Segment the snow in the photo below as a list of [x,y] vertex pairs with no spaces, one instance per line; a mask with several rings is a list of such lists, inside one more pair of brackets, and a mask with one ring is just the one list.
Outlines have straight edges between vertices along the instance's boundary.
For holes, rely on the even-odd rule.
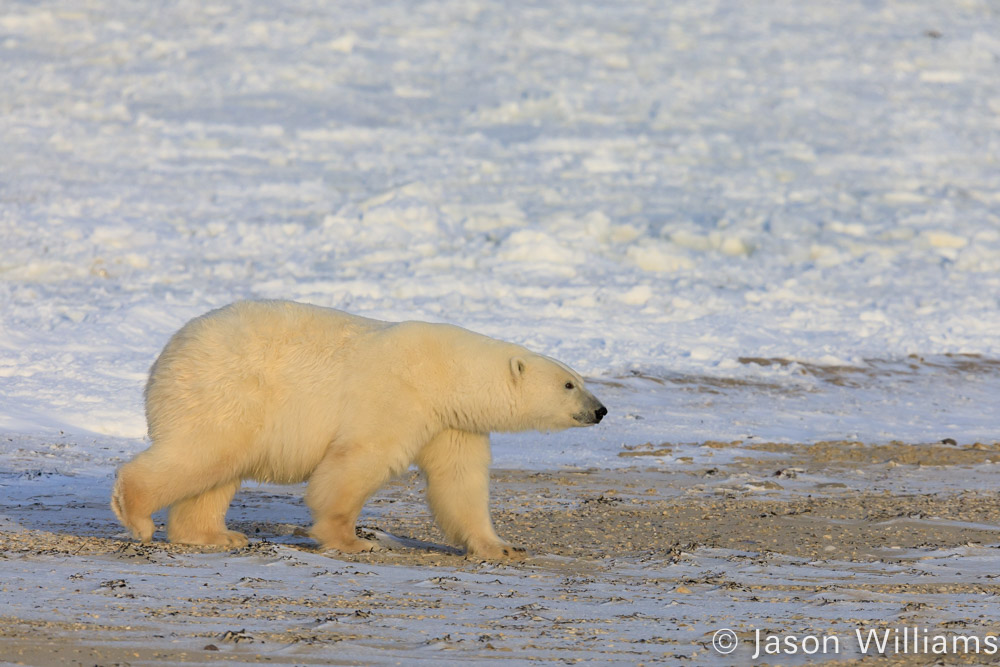
[[[79,8],[60,2],[7,5],[0,12],[2,64],[0,195],[0,375],[4,398],[0,428],[20,432],[71,431],[140,439],[142,377],[161,345],[186,319],[239,298],[293,298],[387,319],[448,321],[531,346],[600,379],[637,374],[775,384],[790,394],[803,387],[796,363],[866,369],[919,356],[1000,357],[1000,134],[997,19],[982,2],[943,6],[921,2],[744,8],[734,3],[545,5],[513,11],[498,3],[398,3],[380,8],[304,3],[291,12],[264,4],[182,3],[139,8],[109,0]],[[925,368],[898,423],[885,425],[879,412],[834,421],[827,431],[794,425],[754,391],[735,391],[730,408],[776,425],[767,437],[802,440],[848,433],[864,439],[990,438],[996,423],[982,404],[939,405],[941,382],[981,399],[998,385],[996,372],[979,372],[969,388],[947,368]],[[609,427],[623,440],[700,438],[690,421],[627,423],[612,403]],[[824,418],[861,399],[817,379],[807,414]],[[686,400],[668,382],[650,403],[667,407]],[[714,429],[732,421],[717,407],[698,416]],[[499,448],[500,464],[534,465]],[[747,364],[739,359],[783,360],[781,364]]]

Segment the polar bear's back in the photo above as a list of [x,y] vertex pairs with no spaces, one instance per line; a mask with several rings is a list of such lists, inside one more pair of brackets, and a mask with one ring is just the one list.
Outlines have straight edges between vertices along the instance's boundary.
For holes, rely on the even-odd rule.
[[338,310],[286,301],[242,301],[213,311],[189,321],[171,339],[155,363],[149,381],[154,384],[157,376],[172,367],[186,366],[208,381],[220,376],[245,375],[272,375],[275,370],[297,362],[313,362],[343,353],[359,335],[387,328],[389,323],[353,315]]
[[238,302],[191,320],[172,337],[152,367],[146,389],[146,410],[150,438],[171,437],[178,426],[220,431],[220,435],[250,442],[268,438],[274,428],[286,429],[300,415],[312,413],[313,424],[317,414],[330,413],[332,406],[312,405],[320,396],[330,397],[332,384],[355,342],[391,324],[326,308],[284,301]]

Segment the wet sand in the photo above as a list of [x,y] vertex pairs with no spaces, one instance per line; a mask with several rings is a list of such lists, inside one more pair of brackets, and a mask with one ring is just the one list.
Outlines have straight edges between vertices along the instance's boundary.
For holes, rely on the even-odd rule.
[[[805,655],[811,644],[756,659],[757,665],[832,661],[887,664],[984,663],[998,657],[986,652],[1000,628],[1000,550],[1000,492],[993,490],[1000,450],[995,444],[895,444],[874,446],[850,442],[792,445],[715,442],[687,444],[653,443],[621,452],[629,467],[617,470],[494,471],[494,516],[499,534],[529,550],[524,562],[486,563],[468,559],[444,542],[424,506],[421,478],[413,472],[394,482],[369,502],[360,525],[388,549],[354,556],[319,552],[303,531],[308,522],[299,487],[250,486],[237,495],[229,525],[252,536],[250,548],[217,553],[166,544],[139,545],[124,538],[108,510],[99,484],[84,488],[78,479],[37,487],[56,491],[32,494],[31,480],[17,483],[0,532],[0,567],[3,571],[0,655],[12,664],[145,664],[234,662],[281,664],[400,664],[480,661],[727,664],[752,662],[756,635],[836,637],[838,651]],[[857,630],[899,633],[901,628],[918,628],[922,637],[976,636],[981,651],[931,651],[860,651]],[[713,648],[713,635],[729,627],[741,643],[731,655]]]

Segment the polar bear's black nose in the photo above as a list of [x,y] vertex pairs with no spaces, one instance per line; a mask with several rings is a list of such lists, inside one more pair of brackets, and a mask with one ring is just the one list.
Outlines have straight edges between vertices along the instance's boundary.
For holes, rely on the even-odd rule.
[[605,406],[601,405],[595,412],[595,423],[599,423],[602,419],[608,412]]

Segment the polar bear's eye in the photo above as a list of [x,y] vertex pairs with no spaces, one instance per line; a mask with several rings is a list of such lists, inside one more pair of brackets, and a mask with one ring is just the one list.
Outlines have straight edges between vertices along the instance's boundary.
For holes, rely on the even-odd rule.
[[574,389],[574,384],[571,382],[566,382],[565,385],[564,385],[567,390],[571,390]]

